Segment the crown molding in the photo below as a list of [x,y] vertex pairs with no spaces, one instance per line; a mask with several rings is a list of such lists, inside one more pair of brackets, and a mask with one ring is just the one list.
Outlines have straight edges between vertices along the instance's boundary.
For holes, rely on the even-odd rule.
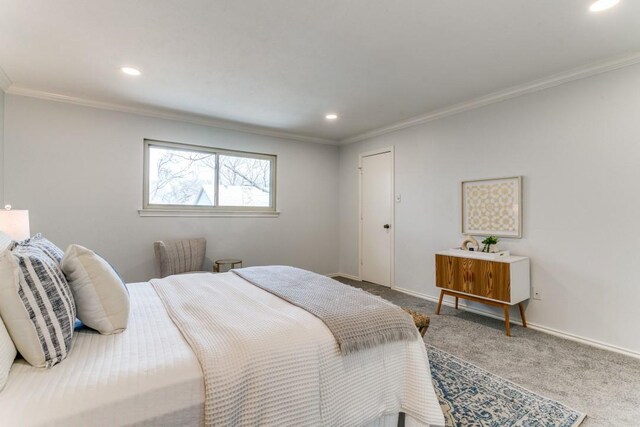
[[0,68],[0,90],[2,90],[6,92],[12,84],[11,80],[9,78],[1,67]]
[[[338,141],[280,131],[253,125],[199,116],[190,114],[173,112],[160,109],[144,107],[135,107],[92,100],[31,89],[13,84],[9,84],[5,91],[8,94],[23,96],[101,109],[151,117],[219,128],[228,130],[255,134],[265,136],[296,141],[332,145],[338,145]],[[2,83],[2,76],[0,72],[0,83]]]
[[418,125],[489,105],[550,88],[581,79],[640,63],[640,52],[636,52],[620,57],[613,58],[584,66],[519,85],[436,110],[423,115],[382,127],[341,140],[340,144],[345,145],[383,135],[388,133]]

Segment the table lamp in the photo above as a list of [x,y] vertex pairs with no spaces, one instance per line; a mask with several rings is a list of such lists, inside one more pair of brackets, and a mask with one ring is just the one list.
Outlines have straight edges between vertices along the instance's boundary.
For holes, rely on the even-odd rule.
[[6,205],[4,210],[0,210],[0,230],[6,234],[12,239],[16,241],[21,241],[30,238],[29,215],[28,210],[12,210],[10,205]]

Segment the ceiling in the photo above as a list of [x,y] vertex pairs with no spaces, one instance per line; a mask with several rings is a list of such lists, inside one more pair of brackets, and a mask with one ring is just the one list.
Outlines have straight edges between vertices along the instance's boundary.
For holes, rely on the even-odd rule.
[[[98,1],[76,0],[0,0],[0,66],[10,81],[9,92],[28,89],[133,108],[149,108],[252,125],[327,140],[342,140],[510,87],[612,57],[640,52],[640,1],[624,0],[615,8],[596,14],[587,11],[591,0],[320,0],[120,0]],[[124,76],[118,69],[125,65],[137,67],[144,73],[139,77]],[[334,123],[324,119],[325,113],[340,114]]]

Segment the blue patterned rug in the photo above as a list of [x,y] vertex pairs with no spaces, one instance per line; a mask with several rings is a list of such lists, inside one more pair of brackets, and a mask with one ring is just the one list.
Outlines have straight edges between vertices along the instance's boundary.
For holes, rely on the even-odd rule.
[[448,427],[466,426],[491,427],[515,426],[520,427],[574,427],[580,425],[586,416],[562,404],[531,392],[509,381],[492,374],[425,343],[430,361],[433,383]]

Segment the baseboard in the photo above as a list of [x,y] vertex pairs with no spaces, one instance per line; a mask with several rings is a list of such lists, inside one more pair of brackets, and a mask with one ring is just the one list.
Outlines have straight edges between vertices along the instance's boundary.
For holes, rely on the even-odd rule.
[[332,273],[334,274],[329,274],[325,276],[333,278],[338,277],[343,277],[351,280],[358,281],[362,281],[359,277],[343,273]]
[[[527,326],[529,328],[565,339],[617,353],[637,359],[640,359],[640,352],[634,351],[610,344],[562,331],[542,325],[527,321]],[[460,300],[459,308],[473,313],[490,317],[496,319],[504,321],[504,318],[491,312],[477,308],[468,306],[464,300]],[[400,292],[423,299],[438,303],[438,298],[411,290],[398,287],[394,287],[393,289]],[[451,307],[455,306],[453,300],[443,299],[443,304]],[[511,323],[522,325],[522,321],[511,318]]]

